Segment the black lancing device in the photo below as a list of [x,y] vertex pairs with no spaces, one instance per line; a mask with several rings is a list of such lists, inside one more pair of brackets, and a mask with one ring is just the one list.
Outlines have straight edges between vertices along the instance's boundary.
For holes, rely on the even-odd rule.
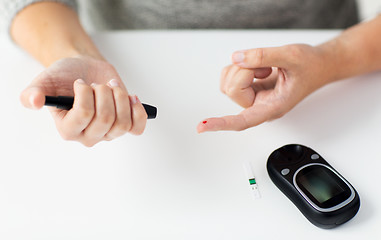
[[267,161],[267,170],[270,177],[274,183],[295,205],[310,222],[319,227],[327,229],[336,227],[348,221],[354,217],[358,211],[360,206],[360,199],[358,193],[350,183],[342,176],[326,161],[316,152],[310,148],[297,144],[288,144],[272,152]]
[[[43,105],[50,106],[65,110],[69,110],[72,108],[74,101],[74,97],[68,96],[45,96],[45,104]],[[157,115],[157,108],[153,106],[144,103],[142,104],[148,116],[147,118],[150,119],[155,119]]]

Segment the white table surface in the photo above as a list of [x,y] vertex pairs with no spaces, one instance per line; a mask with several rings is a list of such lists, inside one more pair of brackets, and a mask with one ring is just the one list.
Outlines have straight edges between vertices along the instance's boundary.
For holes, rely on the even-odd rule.
[[[381,73],[374,73],[329,85],[311,95],[281,119],[241,132],[196,133],[196,123],[207,117],[238,113],[241,109],[219,91],[219,77],[221,69],[230,62],[230,54],[235,50],[250,48],[281,45],[295,42],[317,44],[336,35],[338,31],[137,31],[135,32],[93,33],[94,40],[109,61],[114,64],[130,91],[138,95],[142,101],[158,106],[158,119],[149,121],[145,133],[140,137],[126,135],[114,141],[101,143],[89,149],[75,142],[61,140],[47,109],[36,111],[23,108],[18,100],[21,90],[44,68],[13,44],[4,35],[0,36],[0,58],[1,78],[0,99],[2,107],[0,125],[1,141],[0,150],[0,239],[219,239],[381,239],[381,191],[379,187],[381,171]],[[341,227],[331,230],[322,230],[309,223],[296,208],[275,186],[269,178],[265,167],[268,156],[274,149],[289,143],[301,143],[316,150],[354,185],[361,197],[361,207],[356,217]],[[246,159],[252,163],[262,197],[259,201],[252,198],[242,163]]]

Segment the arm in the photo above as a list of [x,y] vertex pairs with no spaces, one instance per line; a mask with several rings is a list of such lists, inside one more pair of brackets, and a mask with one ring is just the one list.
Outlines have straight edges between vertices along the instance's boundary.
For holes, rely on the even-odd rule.
[[11,34],[14,41],[33,56],[47,68],[38,76],[32,82],[21,94],[20,99],[24,106],[34,109],[39,109],[44,105],[45,95],[75,95],[73,107],[70,111],[49,108],[59,132],[64,139],[78,141],[87,146],[91,146],[103,140],[110,140],[120,136],[127,132],[135,134],[141,134],[145,127],[147,116],[142,105],[136,96],[129,96],[128,92],[114,67],[105,60],[80,24],[78,17],[74,11],[63,4],[51,2],[40,2],[28,6],[16,15],[11,26]]
[[54,62],[62,58],[73,57],[80,55],[84,55],[93,57],[97,59],[104,60],[100,53],[80,24],[78,17],[75,11],[63,4],[51,2],[42,2],[29,5],[18,14],[14,19],[11,26],[11,35],[15,42],[24,49],[45,66],[48,67]]
[[330,69],[330,77],[326,79],[331,82],[366,73],[381,69],[381,45],[379,39],[381,35],[381,15],[368,22],[361,23],[350,28],[345,31],[339,36],[316,47],[323,51],[325,57],[324,61],[327,61],[326,67]]
[[[296,44],[277,47],[246,50],[233,53],[232,58],[233,64],[223,69],[221,76],[221,91],[245,109],[240,114],[206,119],[197,125],[197,132],[228,130],[243,130],[280,117],[285,114],[308,95],[326,84],[339,80],[381,69],[381,45],[379,39],[381,35],[381,15],[371,21],[359,24],[346,30],[336,38],[315,47],[303,44]],[[255,77],[256,81],[252,82]]]

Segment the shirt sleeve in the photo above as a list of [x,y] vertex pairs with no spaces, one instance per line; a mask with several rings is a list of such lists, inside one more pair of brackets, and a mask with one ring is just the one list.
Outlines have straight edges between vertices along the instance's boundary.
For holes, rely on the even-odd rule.
[[16,15],[22,10],[26,7],[34,3],[43,2],[56,2],[64,4],[70,7],[76,11],[77,11],[77,4],[76,0],[0,0],[0,28],[2,32],[6,31],[8,32],[8,36],[10,36],[10,27],[13,20]]

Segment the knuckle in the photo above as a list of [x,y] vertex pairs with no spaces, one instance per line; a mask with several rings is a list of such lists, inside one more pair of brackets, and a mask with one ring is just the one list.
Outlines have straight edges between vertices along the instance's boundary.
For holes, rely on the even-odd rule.
[[110,91],[111,91],[109,87],[107,85],[99,84],[101,85],[96,85],[95,87],[97,92],[99,93],[97,94],[105,94],[109,92]]
[[120,88],[120,91],[116,91],[115,90],[114,95],[117,101],[125,102],[129,102],[129,96],[127,92],[128,91],[121,90]]
[[263,64],[264,60],[264,49],[262,48],[258,48],[250,51],[249,57],[248,59],[251,63],[255,65],[260,66]]
[[301,58],[304,54],[305,50],[303,45],[299,45],[293,44],[294,45],[289,45],[287,50],[292,61],[297,61],[295,60],[301,59]]
[[226,90],[226,95],[230,97],[231,98],[233,98],[237,96],[239,92],[239,89],[237,87],[233,86],[232,87],[228,87]]
[[120,127],[120,131],[124,133],[125,133],[131,130],[132,125],[131,122],[129,122],[127,123],[121,124]]
[[223,68],[221,72],[221,78],[223,78],[228,72],[230,68],[230,66],[227,66]]
[[82,107],[84,108],[80,108],[79,117],[79,118],[83,120],[88,119],[93,117],[94,113],[94,109],[90,108],[88,108]]
[[134,119],[136,119],[138,121],[143,121],[148,118],[148,117],[147,113],[143,110],[141,111],[135,111],[134,114]]
[[65,133],[60,133],[61,136],[63,140],[67,141],[72,140],[72,137],[69,135]]
[[233,90],[230,88],[229,87],[226,91],[226,95],[230,97],[231,98],[235,96],[233,95],[235,95]]
[[111,141],[115,138],[110,136],[109,136],[105,136],[103,140],[106,141]]
[[116,122],[116,128],[117,128],[119,132],[125,133],[131,130],[132,125],[130,120],[121,120]]
[[100,113],[97,117],[99,122],[104,125],[108,125],[114,123],[115,119],[115,118],[114,114],[108,113]]
[[137,135],[142,135],[145,129],[143,126],[142,128],[134,129],[132,130],[134,131],[131,131],[132,134]]
[[76,138],[76,136],[74,134],[67,131],[61,131],[59,132],[63,140],[64,139],[65,141],[69,141],[77,139]]
[[93,147],[97,142],[89,141],[82,141],[81,143],[85,146],[91,148],[89,147]]

